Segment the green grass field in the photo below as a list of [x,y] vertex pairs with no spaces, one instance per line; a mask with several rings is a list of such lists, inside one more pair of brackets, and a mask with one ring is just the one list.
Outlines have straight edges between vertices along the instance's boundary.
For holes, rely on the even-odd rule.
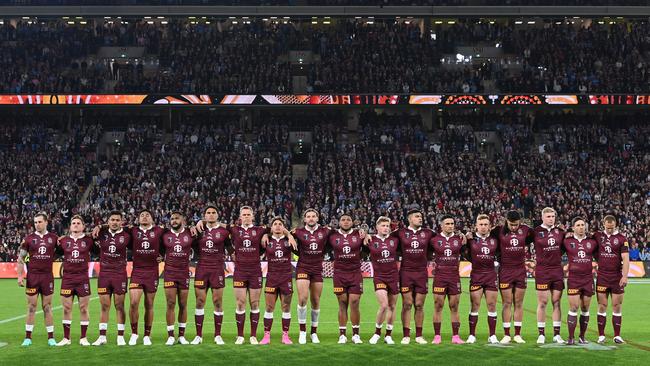
[[[117,364],[169,364],[206,362],[224,364],[234,363],[282,365],[335,364],[433,364],[538,365],[559,362],[565,365],[648,365],[650,361],[650,317],[647,316],[649,281],[634,281],[628,285],[623,311],[624,316],[622,334],[628,343],[611,350],[590,350],[577,347],[541,348],[534,344],[537,335],[535,315],[536,302],[533,287],[529,286],[525,304],[525,316],[522,332],[527,344],[508,347],[487,347],[487,321],[483,305],[477,331],[477,345],[450,345],[451,331],[446,309],[443,324],[443,345],[400,345],[388,346],[384,344],[372,345],[366,343],[374,331],[374,318],[377,306],[370,280],[366,280],[366,293],[362,298],[362,320],[361,333],[364,345],[338,345],[337,306],[330,279],[325,279],[319,333],[322,344],[285,346],[280,343],[280,319],[279,306],[277,306],[271,346],[235,346],[234,298],[229,281],[225,296],[225,315],[223,327],[223,336],[228,345],[216,346],[212,341],[212,305],[206,307],[206,319],[204,329],[204,344],[197,346],[163,346],[166,336],[164,316],[164,292],[160,287],[156,299],[156,314],[152,337],[154,346],[116,347],[115,342],[116,329],[112,312],[108,330],[109,346],[84,348],[78,345],[79,331],[78,310],[73,313],[72,346],[61,348],[47,348],[42,313],[37,314],[33,337],[34,345],[28,349],[19,347],[24,335],[24,318],[25,308],[24,289],[17,286],[15,280],[0,280],[0,365],[65,365],[110,363]],[[96,283],[92,281],[91,322],[87,337],[92,343],[98,335],[99,302],[96,297]],[[467,316],[469,308],[469,298],[466,291],[461,297],[461,336],[464,340],[468,333]],[[432,317],[433,301],[431,293],[426,301],[425,338],[431,342],[433,336]],[[55,332],[58,341],[62,336],[60,299],[55,294],[54,305]],[[194,300],[191,292],[189,302],[187,339],[192,340],[195,334],[193,316]],[[597,337],[595,297],[592,306],[588,339],[594,342]],[[296,319],[294,298],[292,327],[291,334],[297,344],[298,323]],[[395,325],[394,338],[398,343],[402,336],[399,315]],[[611,345],[611,314],[607,325],[608,345]],[[546,334],[552,334],[550,308]],[[502,335],[500,312],[497,334],[500,339]],[[567,302],[563,297],[563,318],[566,318]],[[257,337],[261,339],[263,328],[261,318]],[[567,339],[567,328],[563,324],[562,336]],[[130,333],[127,319],[126,340]],[[248,335],[249,320],[247,316],[246,331]],[[468,289],[466,279],[463,288]],[[347,335],[351,337],[351,325]]]

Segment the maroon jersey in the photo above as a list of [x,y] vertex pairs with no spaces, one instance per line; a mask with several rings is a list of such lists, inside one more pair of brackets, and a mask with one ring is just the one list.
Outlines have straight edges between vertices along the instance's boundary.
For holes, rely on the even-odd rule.
[[94,243],[93,239],[88,236],[82,234],[79,238],[75,239],[68,235],[60,239],[59,243],[64,255],[63,257],[64,261],[63,266],[64,276],[68,276],[70,275],[82,277],[88,277],[88,266],[90,262],[90,253],[93,247]]
[[472,273],[479,272],[494,272],[495,268],[494,263],[497,259],[497,254],[499,250],[499,241],[497,237],[489,234],[487,237],[480,237],[476,232],[472,239],[468,240],[467,244],[468,258],[472,264]]
[[434,259],[436,266],[436,276],[442,275],[457,276],[459,275],[460,254],[463,249],[462,237],[458,235],[454,235],[447,237],[441,233],[431,238],[431,244],[433,245],[434,255]]
[[621,276],[622,268],[622,253],[629,253],[629,246],[626,236],[616,231],[611,235],[609,235],[603,231],[600,231],[595,233],[594,237],[598,245],[598,251],[596,254],[596,258],[598,262],[598,272],[600,278],[600,274],[616,276]]
[[565,235],[564,231],[556,227],[548,228],[541,226],[539,226],[534,229],[534,250],[536,261],[536,273],[550,269],[562,268],[562,246]]
[[586,238],[580,239],[573,237],[564,239],[563,248],[567,255],[569,269],[568,278],[583,278],[586,276],[592,277],[592,261],[598,249],[598,246],[595,240]]
[[292,266],[291,262],[292,248],[288,240],[285,236],[278,238],[272,236],[269,241],[265,249],[266,258],[268,263],[268,272],[274,274],[292,274]]
[[322,265],[325,249],[329,236],[332,231],[331,228],[319,226],[313,231],[311,231],[306,228],[298,228],[293,231],[293,235],[298,245],[298,253],[299,257],[298,262],[298,266],[313,269],[318,271],[322,270]]
[[52,274],[52,266],[55,256],[56,248],[58,241],[57,234],[46,232],[45,234],[41,235],[37,233],[33,233],[25,237],[25,238],[20,248],[28,252],[29,256],[29,261],[27,262],[28,272],[35,274]]
[[127,255],[127,248],[131,248],[131,238],[130,234],[121,228],[117,232],[113,233],[106,229],[100,232],[97,243],[98,243],[100,250],[100,266],[101,273],[109,273],[122,274],[126,273]]
[[386,276],[397,275],[398,271],[397,263],[398,263],[397,253],[399,246],[399,239],[395,236],[389,236],[383,239],[377,235],[373,235],[368,245],[371,260],[373,268],[374,276]]
[[268,228],[261,226],[252,226],[247,228],[237,225],[232,225],[228,227],[235,252],[235,265],[238,270],[253,270],[257,271],[260,266],[261,246],[261,240],[264,234],[268,234]]
[[524,267],[526,259],[528,259],[530,254],[529,245],[533,239],[533,230],[529,227],[525,225],[520,225],[517,230],[506,232],[503,226],[499,226],[492,231],[492,235],[496,235],[499,243],[500,259],[500,264],[501,268],[519,268]]
[[225,247],[230,238],[230,234],[228,230],[222,227],[210,228],[205,227],[203,232],[195,242],[196,247],[199,258],[197,268],[201,267],[204,268],[223,268],[225,260]]
[[402,256],[401,269],[408,271],[422,271],[426,270],[428,261],[427,256],[431,239],[435,234],[432,230],[425,228],[421,228],[417,230],[413,230],[412,228],[403,228],[394,233],[398,238],[400,243]]
[[160,251],[162,238],[165,231],[166,230],[161,227],[154,225],[147,229],[141,226],[132,228],[131,232],[133,252],[132,251],[133,263],[133,268],[136,269],[143,268],[158,271],[158,258]]
[[329,236],[329,246],[331,246],[334,257],[334,271],[352,272],[356,272],[360,271],[361,265],[361,254],[363,242],[363,238],[359,234],[359,230],[353,230],[349,233],[345,233],[339,229]]
[[184,228],[179,233],[175,232],[172,230],[167,230],[163,235],[163,244],[165,248],[165,270],[166,272],[170,270],[189,273],[189,262],[192,249],[193,239],[188,229]]

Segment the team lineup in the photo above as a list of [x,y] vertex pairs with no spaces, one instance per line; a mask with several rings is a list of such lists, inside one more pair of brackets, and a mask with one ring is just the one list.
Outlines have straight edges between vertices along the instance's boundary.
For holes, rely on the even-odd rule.
[[[519,211],[508,211],[502,224],[494,225],[486,214],[476,216],[474,231],[463,234],[457,231],[454,216],[444,215],[438,219],[439,233],[423,226],[423,213],[418,210],[409,210],[407,227],[391,231],[391,219],[382,216],[377,220],[373,235],[354,226],[353,217],[345,213],[338,218],[338,230],[319,225],[319,211],[310,208],[303,213],[303,226],[292,230],[281,218],[274,218],[265,226],[255,226],[253,208],[242,206],[239,212],[239,226],[220,223],[216,206],[207,206],[203,211],[203,220],[189,227],[182,212],[172,211],[168,228],[156,225],[151,211],[141,210],[136,226],[124,226],[124,213],[113,211],[108,215],[106,223],[88,230],[81,216],[72,216],[68,234],[61,237],[48,231],[48,215],[42,212],[34,216],[34,231],[22,242],[18,264],[18,285],[26,287],[27,313],[23,346],[31,346],[34,321],[40,296],[49,346],[66,346],[72,343],[70,334],[74,296],[78,298],[81,333],[79,345],[106,345],[110,309],[115,308],[118,346],[139,344],[140,303],[144,302],[144,333],[141,344],[151,345],[154,303],[159,281],[159,263],[164,262],[163,284],[166,301],[167,344],[202,344],[206,305],[210,293],[213,305],[214,343],[225,345],[221,332],[224,315],[225,262],[227,252],[234,261],[233,285],[236,304],[237,344],[245,344],[246,309],[249,308],[249,344],[270,344],[277,300],[281,307],[282,344],[293,344],[289,335],[294,281],[292,255],[296,254],[295,286],[298,294],[297,314],[299,329],[298,344],[319,343],[318,328],[323,282],[323,262],[329,253],[333,258],[333,289],[338,301],[339,344],[348,343],[347,324],[352,323],[351,343],[360,344],[360,299],[363,293],[362,260],[367,257],[372,264],[374,290],[378,305],[374,333],[368,342],[373,345],[382,342],[392,345],[397,301],[401,294],[402,345],[411,343],[411,317],[415,325],[415,344],[429,343],[423,336],[424,308],[429,289],[428,263],[433,263],[434,333],[433,344],[441,344],[442,314],[446,303],[450,313],[453,344],[477,343],[476,332],[482,299],[486,298],[489,344],[527,343],[521,335],[528,272],[534,275],[537,300],[537,345],[546,343],[546,307],[552,307],[553,342],[560,344],[587,344],[586,333],[590,317],[589,308],[593,294],[597,296],[598,343],[606,343],[605,332],[609,303],[615,343],[621,344],[622,305],[629,267],[627,238],[617,230],[617,218],[610,215],[604,217],[600,230],[590,232],[585,218],[575,217],[568,229],[556,225],[556,211],[548,207],[541,211],[542,224],[534,228],[524,225]],[[85,337],[90,322],[88,311],[91,292],[88,270],[91,254],[99,254],[100,267],[97,288],[100,304],[99,337],[93,344]],[[462,290],[459,269],[461,259],[471,261],[469,333],[464,341],[460,335],[461,322],[458,309]],[[52,302],[54,290],[53,262],[60,256],[63,262],[61,290],[63,339],[55,341]],[[190,262],[198,258],[194,279],[195,307],[195,336],[191,341],[186,338],[188,297],[190,286]],[[559,303],[566,286],[569,304],[566,320],[569,338],[565,341],[560,334],[563,314]],[[257,340],[261,293],[264,292],[263,339]],[[497,303],[499,296],[503,305],[501,310],[503,337],[497,338]],[[129,294],[130,339],[125,339],[127,290]],[[133,267],[129,281],[127,274],[127,251],[131,252]],[[263,284],[262,258],[267,260],[267,274]],[[310,330],[307,326],[308,305],[311,309]],[[567,269],[561,261],[565,253],[568,260]]]

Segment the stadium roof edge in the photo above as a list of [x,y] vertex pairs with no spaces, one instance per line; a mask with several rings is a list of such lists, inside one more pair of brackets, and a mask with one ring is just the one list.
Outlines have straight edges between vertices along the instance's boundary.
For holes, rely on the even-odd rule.
[[404,16],[434,17],[445,16],[489,16],[493,17],[528,16],[631,16],[638,17],[650,15],[650,6],[488,6],[388,6],[384,7],[358,6],[234,6],[3,6],[0,17],[25,16],[85,16],[89,17],[118,16],[280,16]]

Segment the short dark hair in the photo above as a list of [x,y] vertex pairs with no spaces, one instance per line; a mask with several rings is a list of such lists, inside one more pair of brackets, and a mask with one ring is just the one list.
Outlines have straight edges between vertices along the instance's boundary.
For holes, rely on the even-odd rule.
[[152,218],[154,217],[153,212],[148,209],[145,208],[145,209],[140,210],[138,214],[138,216],[142,214],[143,213],[149,213]]
[[407,211],[407,217],[408,217],[413,214],[419,213],[422,214],[422,211],[418,208],[413,208],[415,209],[411,209]]
[[440,223],[443,223],[445,220],[450,219],[454,220],[455,223],[455,219],[452,215],[448,214],[444,214],[444,216],[443,214],[439,220]]
[[43,217],[44,221],[48,221],[49,220],[48,215],[44,212],[37,212],[39,213],[35,214],[33,218],[36,219],[38,217]]
[[276,217],[273,217],[270,223],[271,223],[272,226],[276,221],[280,221],[284,226],[286,226],[285,222],[283,218],[279,216],[274,216]]
[[353,216],[349,213],[345,212],[340,215],[339,216],[339,220],[345,216],[351,217],[349,218],[353,220]]
[[121,212],[123,211],[113,210],[109,212],[108,217],[109,218],[115,215],[120,216],[120,218],[123,218],[124,216],[125,215]]
[[173,215],[180,215],[181,217],[185,217],[185,216],[181,211],[177,210],[173,210],[170,214],[170,216]]
[[320,213],[314,208],[310,208],[306,209],[303,213],[303,218],[305,217],[307,213],[312,212],[316,213],[317,217],[321,218],[320,217]]
[[521,220],[521,215],[519,211],[515,210],[511,210],[506,213],[506,220],[512,222]]
[[610,214],[607,214],[603,219],[604,222],[615,222],[613,223],[618,224],[618,220],[617,219],[614,215]]
[[208,209],[214,209],[218,214],[218,210],[216,206],[211,204],[209,205],[208,205],[204,208],[203,213],[205,216],[205,212],[206,213]]
[[581,216],[576,216],[578,217],[573,218],[572,222],[572,226],[573,226],[577,223],[575,222],[581,221],[585,222],[586,225],[587,223],[586,219]]

